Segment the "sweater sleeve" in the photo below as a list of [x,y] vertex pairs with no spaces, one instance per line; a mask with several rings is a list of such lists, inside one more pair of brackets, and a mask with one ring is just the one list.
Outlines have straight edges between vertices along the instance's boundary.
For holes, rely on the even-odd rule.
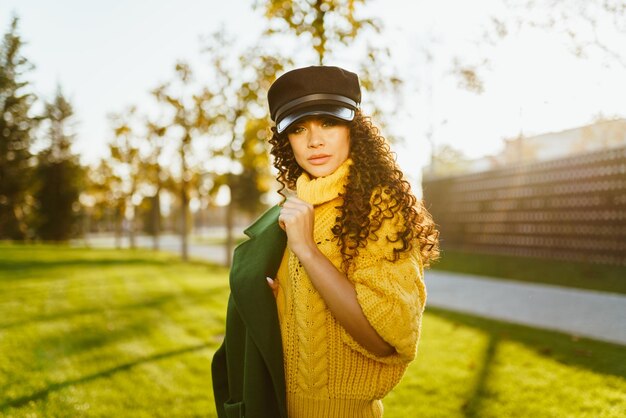
[[344,342],[357,351],[368,357],[381,362],[394,364],[410,362],[415,358],[420,335],[422,315],[426,304],[426,290],[423,278],[423,268],[419,248],[419,243],[415,241],[410,251],[401,253],[400,257],[394,262],[393,248],[401,248],[403,241],[391,242],[386,238],[394,239],[403,221],[402,213],[396,213],[388,219],[384,219],[375,236],[369,238],[365,248],[361,248],[358,255],[353,259],[348,276],[355,286],[358,301],[367,319],[380,336],[397,350],[393,355],[382,357],[373,354],[359,344],[344,330],[343,334]]

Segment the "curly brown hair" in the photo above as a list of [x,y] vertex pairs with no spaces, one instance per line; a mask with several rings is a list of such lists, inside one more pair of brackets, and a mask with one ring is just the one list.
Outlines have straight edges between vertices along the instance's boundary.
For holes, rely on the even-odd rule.
[[[412,194],[410,185],[397,165],[387,142],[368,116],[357,110],[354,120],[348,124],[350,131],[350,157],[353,161],[349,173],[342,204],[339,208],[340,214],[332,231],[340,246],[345,270],[352,258],[358,254],[358,249],[366,246],[368,236],[377,239],[376,233],[385,219],[391,219],[400,211],[405,222],[395,238],[386,237],[389,242],[402,241],[402,246],[394,250],[394,261],[398,259],[401,253],[410,251],[416,243],[419,247],[424,267],[429,267],[431,262],[439,258],[439,233],[430,214],[420,201]],[[286,134],[278,134],[276,128],[272,126],[271,149],[271,154],[274,158],[274,165],[279,172],[277,180],[281,185],[279,192],[284,197],[282,191],[286,188],[295,189],[297,180],[304,170],[297,163]],[[391,199],[385,199],[377,190],[387,194]]]

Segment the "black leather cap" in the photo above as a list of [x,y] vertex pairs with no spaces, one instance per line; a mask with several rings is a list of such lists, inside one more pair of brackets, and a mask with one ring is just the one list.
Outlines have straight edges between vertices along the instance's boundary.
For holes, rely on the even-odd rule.
[[326,115],[346,121],[354,120],[355,110],[360,106],[361,94],[358,77],[356,74],[341,68],[332,66],[311,66],[293,70],[284,74],[273,83],[268,92],[268,99],[271,119],[276,123],[277,131],[282,134],[292,123],[306,116],[317,115]]

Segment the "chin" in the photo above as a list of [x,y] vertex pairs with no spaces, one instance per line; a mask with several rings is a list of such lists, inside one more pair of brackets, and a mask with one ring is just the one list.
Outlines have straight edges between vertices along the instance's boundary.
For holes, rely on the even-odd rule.
[[305,169],[310,176],[315,178],[320,177],[324,177],[329,175],[333,173],[338,167],[338,166],[325,165],[321,166],[314,166],[309,164]]

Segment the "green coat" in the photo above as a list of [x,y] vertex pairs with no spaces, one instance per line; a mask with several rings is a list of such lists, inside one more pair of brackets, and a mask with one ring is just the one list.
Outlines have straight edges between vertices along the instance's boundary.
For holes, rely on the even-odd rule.
[[279,206],[273,206],[243,232],[251,238],[235,248],[230,276],[231,293],[228,303],[224,342],[214,355],[212,362],[212,380],[218,418],[279,418],[287,418],[282,342],[275,299],[266,280],[267,276],[274,278],[280,264],[286,245],[286,234],[278,225]]

